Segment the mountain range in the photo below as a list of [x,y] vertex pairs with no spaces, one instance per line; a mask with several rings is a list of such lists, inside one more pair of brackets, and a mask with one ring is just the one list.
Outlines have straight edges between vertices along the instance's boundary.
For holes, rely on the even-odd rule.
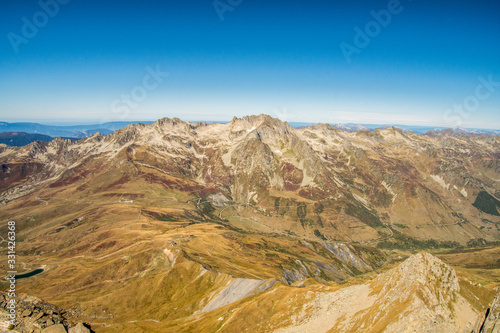
[[[0,122],[0,133],[8,132],[11,133],[23,132],[29,134],[47,135],[53,138],[58,137],[63,137],[79,139],[84,138],[96,133],[107,135],[128,125],[141,123],[144,124],[150,124],[155,123],[152,121],[123,121],[119,122],[106,122],[97,124],[83,125],[48,125],[36,123],[24,122],[17,122],[13,123],[5,122]],[[343,124],[339,123],[332,126],[347,132],[353,132],[389,128],[393,125],[361,124],[351,124],[353,123]],[[418,134],[424,134],[428,132],[433,133],[448,129],[444,127],[415,126],[401,125],[394,125],[396,127],[406,131],[411,131]],[[453,130],[458,133],[463,133],[493,135],[500,135],[500,130],[468,129],[456,126]],[[316,124],[303,122],[289,122],[290,126],[297,128],[307,127]],[[205,122],[208,123],[217,123],[224,124],[228,122]],[[9,142],[0,142],[7,144]]]
[[267,115],[236,117],[229,123],[193,123],[167,117],[150,124],[130,124],[106,136],[97,133],[77,141],[57,138],[49,142],[34,142],[22,147],[0,146],[0,218],[16,221],[18,261],[26,272],[41,267],[44,272],[19,281],[19,289],[72,311],[75,320],[90,323],[97,332],[150,331],[240,332],[246,328],[253,332],[338,331],[409,332],[419,328],[437,332],[472,331],[493,300],[500,276],[498,239],[500,235],[500,137],[443,131],[425,136],[394,127],[349,133],[325,123],[297,128]]

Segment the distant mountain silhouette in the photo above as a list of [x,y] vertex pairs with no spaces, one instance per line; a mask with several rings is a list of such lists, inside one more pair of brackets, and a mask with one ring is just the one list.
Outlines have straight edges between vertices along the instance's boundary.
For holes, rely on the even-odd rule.
[[[92,135],[98,132],[104,135],[108,135],[114,131],[122,128],[128,125],[139,123],[139,121],[132,121],[128,122],[109,122],[100,124],[78,125],[46,125],[37,123],[21,122],[12,123],[4,122],[0,122],[0,132],[21,132],[46,135],[53,137],[84,138]],[[153,123],[147,121],[142,123],[148,124]]]
[[0,134],[0,143],[5,144],[11,146],[24,146],[36,141],[49,142],[53,140],[54,138],[50,136],[39,134],[34,134],[22,132],[4,132]]

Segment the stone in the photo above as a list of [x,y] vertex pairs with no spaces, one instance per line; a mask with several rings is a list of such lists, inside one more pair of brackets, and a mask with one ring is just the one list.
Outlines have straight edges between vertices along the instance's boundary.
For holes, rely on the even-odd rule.
[[56,324],[58,325],[53,325],[46,328],[42,330],[42,333],[67,333],[66,329],[65,328],[62,324]]
[[40,312],[33,317],[33,321],[37,321],[39,319],[44,316],[44,313],[42,312]]
[[78,323],[77,325],[69,329],[68,333],[89,333],[92,332],[81,323]]

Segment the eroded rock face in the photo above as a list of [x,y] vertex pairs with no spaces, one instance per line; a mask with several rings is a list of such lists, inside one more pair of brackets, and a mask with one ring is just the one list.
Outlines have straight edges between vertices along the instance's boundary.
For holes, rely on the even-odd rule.
[[[87,333],[92,332],[89,325],[80,323],[76,324],[70,320],[70,315],[63,309],[55,305],[45,302],[41,299],[36,297],[23,294],[19,294],[16,298],[16,319],[17,323],[11,331],[13,332],[54,333],[64,333],[68,331],[72,333]],[[0,291],[0,312],[3,313],[2,318],[4,327],[9,327],[7,314],[9,310],[7,308],[9,298],[5,292]]]
[[471,332],[474,333],[500,333],[500,292],[495,298],[490,307],[486,312],[481,314],[478,319],[474,328]]
[[361,251],[357,251],[352,245],[348,245],[341,243],[332,244],[328,243],[320,243],[319,249],[306,242],[301,243],[314,251],[328,250],[336,259],[324,262],[313,261],[315,262],[309,262],[297,259],[290,268],[283,267],[282,281],[290,285],[296,282],[311,278],[315,278],[321,280],[328,280],[340,282],[354,275],[371,271],[375,268],[383,265],[386,258],[371,258],[374,263],[373,267],[367,263],[366,258],[367,254]]

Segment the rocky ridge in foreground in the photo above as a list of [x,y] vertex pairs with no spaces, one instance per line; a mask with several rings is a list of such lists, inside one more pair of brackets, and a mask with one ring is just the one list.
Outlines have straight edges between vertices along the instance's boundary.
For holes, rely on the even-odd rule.
[[79,323],[75,323],[70,320],[70,315],[66,310],[62,309],[55,305],[45,302],[41,299],[33,296],[23,294],[19,294],[16,299],[16,324],[13,328],[9,323],[9,309],[7,308],[9,298],[5,292],[0,291],[0,332],[41,333],[88,333],[93,332],[88,324]]
[[[460,332],[497,332],[500,325],[498,318],[498,296],[495,300],[492,311],[483,326],[480,319],[486,316],[464,297],[454,269],[429,253],[422,252],[411,257],[397,267],[364,284],[347,287],[331,293],[321,293],[313,300],[303,306],[302,316],[296,319],[294,325],[275,331],[279,333],[286,333],[311,331],[318,332]],[[479,321],[481,330],[475,330]]]

